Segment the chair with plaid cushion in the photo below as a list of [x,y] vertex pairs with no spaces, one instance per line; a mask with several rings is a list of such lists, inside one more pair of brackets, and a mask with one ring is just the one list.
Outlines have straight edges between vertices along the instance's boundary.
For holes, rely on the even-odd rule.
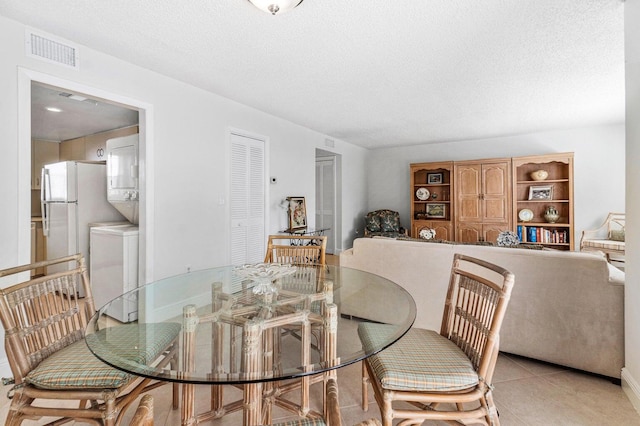
[[[367,410],[367,382],[371,382],[382,416],[382,425],[391,426],[394,418],[407,419],[400,424],[420,424],[426,420],[445,420],[453,423],[499,425],[499,421],[492,395],[492,378],[499,350],[499,333],[514,281],[514,275],[503,268],[478,259],[456,254],[453,263],[440,332],[414,328],[392,346],[366,359],[363,366],[363,408]],[[361,323],[358,330],[365,352],[374,347],[377,340],[383,339],[393,325]],[[410,403],[402,406],[399,401]]]
[[383,209],[370,212],[365,216],[365,225],[364,236],[366,237],[381,236],[394,238],[407,235],[407,230],[402,227],[401,228],[399,214],[398,212],[386,209]]
[[[14,378],[15,386],[6,422],[7,426],[20,425],[23,420],[44,417],[58,418],[53,424],[60,424],[73,420],[110,426],[120,424],[124,412],[141,393],[164,384],[145,378],[140,378],[110,367],[91,353],[85,341],[85,329],[89,320],[95,313],[94,303],[83,256],[78,254],[65,257],[7,269],[0,271],[0,278],[13,285],[0,290],[0,318],[5,331],[5,348]],[[177,368],[178,340],[181,325],[177,323],[149,324],[139,325],[133,323],[102,330],[122,337],[122,346],[128,348],[126,356],[156,362],[160,369],[171,364]],[[63,270],[23,281],[34,269]],[[130,343],[142,340],[155,342],[152,348]],[[173,384],[173,406],[177,409],[178,402],[177,385]],[[84,300],[76,297],[80,289],[84,290]]]

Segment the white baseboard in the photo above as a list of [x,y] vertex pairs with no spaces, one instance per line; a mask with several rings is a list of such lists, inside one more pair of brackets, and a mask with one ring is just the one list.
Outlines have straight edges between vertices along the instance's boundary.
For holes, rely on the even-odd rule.
[[622,388],[636,410],[640,413],[640,385],[626,368],[622,368],[621,381]]

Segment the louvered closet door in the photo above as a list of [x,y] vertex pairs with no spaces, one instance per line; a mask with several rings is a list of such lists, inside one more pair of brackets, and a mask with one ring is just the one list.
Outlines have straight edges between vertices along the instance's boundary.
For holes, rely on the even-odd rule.
[[264,141],[236,134],[231,134],[231,171],[230,215],[231,219],[231,263],[235,265],[260,262],[264,260],[265,247],[265,170]]

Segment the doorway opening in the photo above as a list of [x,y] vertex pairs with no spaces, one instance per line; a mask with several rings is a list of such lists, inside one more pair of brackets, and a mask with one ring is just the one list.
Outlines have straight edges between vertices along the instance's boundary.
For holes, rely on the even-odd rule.
[[342,247],[338,243],[341,239],[340,210],[339,195],[340,187],[339,183],[340,160],[340,155],[319,149],[316,149],[316,175],[315,179],[316,207],[315,225],[316,229],[328,229],[323,234],[327,236],[327,254],[339,254],[339,247]]
[[[105,151],[90,145],[97,138],[88,136],[100,135],[105,131],[122,128],[125,133],[139,133],[139,158],[146,168],[140,171],[140,241],[138,257],[139,284],[143,284],[153,279],[152,256],[152,236],[146,232],[150,225],[147,212],[153,203],[153,195],[147,184],[152,180],[153,168],[148,160],[152,155],[152,144],[146,143],[151,135],[149,131],[152,127],[152,106],[120,95],[26,69],[20,67],[18,76],[19,122],[18,137],[20,161],[18,166],[22,189],[18,194],[19,232],[18,252],[22,263],[29,263],[34,245],[30,232],[32,219],[41,217],[40,195],[41,183],[39,170],[43,164],[58,162],[66,159],[88,161],[104,161]],[[67,144],[61,157],[61,142],[79,140],[74,143]],[[86,136],[91,141],[81,140]],[[49,106],[53,111],[44,109]],[[55,110],[68,112],[63,114]]]

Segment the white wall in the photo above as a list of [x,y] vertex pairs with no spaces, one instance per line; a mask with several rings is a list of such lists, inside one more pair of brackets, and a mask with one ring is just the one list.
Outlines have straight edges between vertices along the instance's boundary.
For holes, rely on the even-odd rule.
[[[345,184],[340,195],[343,217],[355,217],[365,209],[366,199],[365,161],[367,150],[336,140],[334,148],[324,147],[326,136],[221,97],[87,48],[80,46],[80,71],[26,57],[24,44],[25,26],[0,16],[0,91],[3,95],[0,102],[0,252],[0,269],[29,262],[30,188],[30,146],[20,144],[19,122],[29,118],[17,112],[29,99],[19,99],[24,92],[24,74],[41,74],[100,92],[113,93],[150,107],[153,122],[150,129],[146,129],[148,157],[145,166],[149,174],[146,228],[149,259],[146,280],[157,279],[183,272],[188,264],[193,270],[229,263],[228,168],[228,132],[232,129],[239,129],[268,138],[268,176],[278,176],[278,184],[269,186],[269,233],[282,229],[277,216],[285,213],[276,205],[287,195],[301,195],[307,197],[309,213],[315,209],[315,149],[320,148],[340,154]],[[7,375],[1,364],[5,354],[0,351],[0,373]],[[350,245],[350,241],[338,241],[339,248]],[[341,234],[349,237],[351,223]],[[316,219],[309,214],[310,224]]]
[[640,160],[640,25],[640,0],[628,0],[625,4],[625,47],[626,69],[626,157],[627,164],[626,183],[627,208],[626,235],[626,259],[625,306],[625,367],[622,374],[623,388],[639,412],[640,410],[640,309],[640,266],[637,261],[640,257],[640,169],[637,165]]
[[543,132],[506,137],[383,149],[372,151],[369,157],[368,180],[369,201],[368,209],[391,208],[400,212],[403,226],[410,227],[410,196],[409,163],[454,160],[465,160],[545,154],[556,152],[574,152],[574,162],[575,234],[578,241],[583,229],[591,229],[601,224],[608,212],[623,212],[625,208],[624,184],[625,180],[625,141],[624,124],[608,126]]

